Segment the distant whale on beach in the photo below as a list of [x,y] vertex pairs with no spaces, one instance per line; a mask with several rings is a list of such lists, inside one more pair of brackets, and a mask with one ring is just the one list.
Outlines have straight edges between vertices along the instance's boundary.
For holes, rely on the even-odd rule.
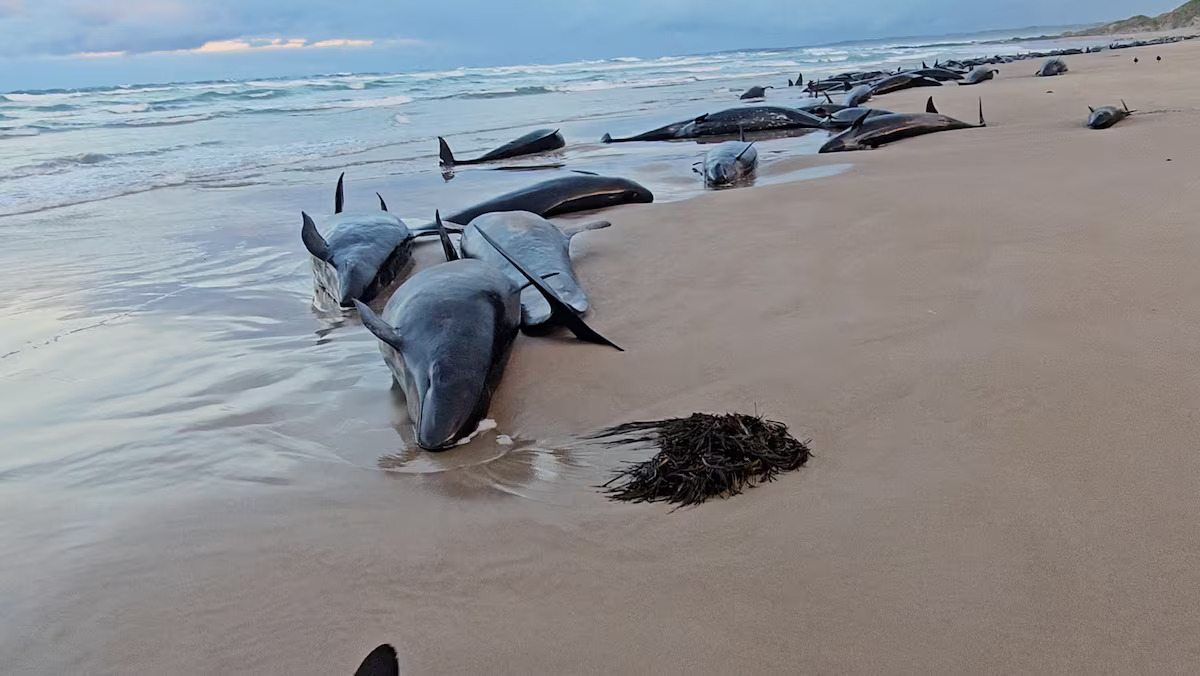
[[942,86],[941,81],[930,77],[908,73],[899,73],[872,84],[872,94],[878,96],[911,88],[922,87]]
[[780,106],[763,105],[740,108],[733,108],[697,117],[678,131],[676,138],[695,138],[707,136],[734,135],[744,132],[749,132],[806,128],[820,128],[821,118],[801,110]]
[[927,113],[897,113],[875,116],[865,113],[846,130],[826,143],[818,152],[827,153],[868,149],[907,138],[936,132],[987,126],[983,118],[982,103],[980,102],[978,125],[973,125],[939,114],[934,104],[931,96],[927,103]]
[[1053,76],[1068,72],[1068,67],[1065,61],[1057,56],[1046,60],[1035,74],[1042,77]]
[[440,149],[440,164],[447,167],[476,164],[526,155],[539,153],[559,149],[565,147],[565,140],[558,129],[539,129],[524,135],[476,158],[464,160],[455,158],[446,140],[442,137],[438,137]]
[[[521,211],[486,213],[473,220],[463,231],[460,247],[465,257],[486,262],[500,269],[518,285],[525,284],[525,278],[499,251],[482,237],[481,231],[485,231],[511,255],[520,260],[535,274],[541,276],[571,310],[580,316],[586,313],[589,305],[587,296],[573,270],[569,253],[571,239],[581,232],[609,227],[609,221],[593,221],[564,231],[536,214]],[[535,288],[525,288],[521,294],[521,320],[523,328],[531,328],[543,325],[551,320],[553,313],[550,303]]]
[[[364,326],[380,341],[380,349],[397,385],[402,389],[420,448],[432,451],[447,450],[474,432],[489,410],[492,395],[499,385],[521,322],[521,287],[498,268],[482,261],[457,258],[444,229],[440,228],[448,261],[420,271],[400,286],[379,316],[365,304],[355,301]],[[510,262],[549,302],[554,317],[582,340],[618,347],[591,329],[535,274],[510,255],[482,229],[478,233]]]
[[1129,116],[1135,111],[1129,109],[1126,103],[1122,100],[1122,107],[1118,108],[1115,106],[1103,106],[1096,108],[1089,107],[1089,117],[1087,122],[1087,126],[1092,129],[1106,129]]
[[545,217],[602,208],[627,203],[653,203],[653,193],[643,186],[629,179],[581,173],[572,173],[565,176],[544,181],[528,187],[510,192],[450,215],[446,220],[464,226],[485,212],[526,211]]
[[766,94],[766,89],[771,89],[775,87],[771,86],[753,86],[740,96],[739,98],[743,100],[752,99],[758,99],[765,98]]
[[336,189],[334,215],[324,220],[326,232],[323,236],[311,217],[302,211],[302,241],[313,258],[312,265],[316,290],[343,307],[350,307],[354,300],[369,302],[394,280],[410,259],[413,234],[402,220],[386,211],[386,206],[380,196],[381,212],[343,213],[343,174],[339,179]]
[[873,94],[871,86],[867,85],[858,85],[847,93],[843,102],[844,106],[848,108],[857,107],[871,99]]
[[974,67],[963,80],[959,81],[959,85],[967,86],[968,85],[975,85],[994,78],[995,74],[1000,72],[998,69],[987,67]]

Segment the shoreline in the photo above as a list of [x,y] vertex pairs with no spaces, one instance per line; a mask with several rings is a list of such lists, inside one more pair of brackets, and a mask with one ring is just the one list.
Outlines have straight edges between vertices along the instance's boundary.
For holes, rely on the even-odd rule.
[[[206,460],[228,445],[288,447],[259,474],[108,526],[100,552],[63,545],[54,581],[12,593],[22,625],[0,641],[16,673],[292,672],[346,673],[380,641],[396,644],[405,673],[735,673],[1185,671],[1193,665],[1196,588],[1188,562],[1200,554],[1192,529],[1200,382],[1187,368],[1200,356],[1192,337],[1200,325],[1198,160],[1185,150],[1200,140],[1200,89],[1179,86],[1200,64],[1200,43],[1180,43],[1145,52],[1103,52],[1071,57],[1069,74],[1043,79],[1008,68],[980,87],[903,91],[879,99],[893,110],[919,110],[931,92],[943,113],[967,120],[982,95],[989,126],[913,138],[869,152],[786,157],[783,169],[854,164],[836,176],[606,210],[613,227],[579,236],[571,253],[593,304],[588,322],[628,351],[610,352],[563,337],[519,338],[490,413],[503,433],[531,443],[497,461],[433,476],[378,471],[378,455],[397,442],[387,407],[387,374],[374,341],[353,319],[329,326],[298,307],[303,292],[242,296],[262,267],[228,281],[198,274],[189,284],[224,284],[234,308],[270,327],[289,355],[265,366],[266,385],[239,381],[267,352],[232,352],[233,382],[207,382],[193,399],[229,407],[238,435],[204,437],[187,451]],[[609,503],[592,488],[622,459],[569,441],[614,422],[689,413],[756,410],[789,424],[797,438],[814,438],[809,466],[740,496],[669,514],[664,507]],[[252,196],[196,224],[197,238],[232,216],[253,257],[279,256],[270,274],[301,267],[294,228],[258,221],[280,205]],[[124,352],[199,330],[167,305],[143,333],[120,334]],[[1123,99],[1142,112],[1104,132],[1084,129],[1087,107]],[[350,203],[367,197],[375,179],[347,183]],[[247,402],[242,397],[287,387],[285,398]],[[420,246],[418,266],[436,260],[437,246]]]

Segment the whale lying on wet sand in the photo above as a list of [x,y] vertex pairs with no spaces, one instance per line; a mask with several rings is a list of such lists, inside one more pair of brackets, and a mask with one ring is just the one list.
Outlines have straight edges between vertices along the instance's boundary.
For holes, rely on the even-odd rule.
[[729,109],[697,117],[678,131],[676,138],[694,138],[719,135],[733,135],[745,132],[809,128],[820,128],[822,118],[804,111],[788,107],[763,105]]
[[524,135],[476,158],[467,160],[456,159],[453,154],[448,144],[443,137],[438,137],[440,149],[440,164],[447,167],[476,164],[559,149],[565,147],[565,141],[558,129],[539,129]]
[[577,173],[572,173],[566,176],[547,180],[531,186],[504,194],[451,215],[445,220],[464,226],[484,213],[510,211],[526,211],[545,217],[612,206],[627,203],[648,203],[653,201],[653,193],[643,186],[629,179]]
[[965,86],[970,85],[975,85],[994,78],[995,74],[1000,70],[984,66],[980,66],[972,69],[965,78],[959,81],[959,85]]
[[872,85],[872,94],[878,96],[911,88],[922,87],[942,86],[941,82],[933,78],[907,73],[901,73],[886,78],[877,82]]
[[767,89],[775,88],[772,86],[753,86],[739,97],[741,100],[765,98]]
[[831,129],[845,129],[864,116],[868,118],[877,116],[895,114],[887,110],[862,107],[848,108],[835,112],[824,121],[825,127]]
[[1054,57],[1046,60],[1036,73],[1039,76],[1055,76],[1069,71],[1068,67],[1064,60],[1058,57]]
[[606,132],[601,139],[601,143],[610,143],[644,141],[662,141],[675,139],[680,129],[693,122],[693,119],[688,119],[669,124],[664,126],[644,133],[629,137],[618,138],[614,138]]
[[[495,266],[478,260],[456,258],[444,228],[440,231],[450,261],[420,271],[399,287],[380,316],[360,301],[355,303],[365,327],[380,341],[380,349],[397,385],[403,390],[419,447],[433,451],[449,449],[474,432],[487,412],[506,365],[521,322],[521,287]],[[480,236],[498,250],[551,305],[554,319],[568,327],[579,339],[620,348],[588,327],[545,283],[480,229]]]
[[378,212],[343,213],[343,175],[339,179],[336,191],[334,215],[325,220],[325,235],[321,234],[312,218],[302,211],[302,241],[312,257],[315,291],[348,308],[355,299],[369,302],[395,279],[410,259],[413,234],[402,220],[386,211],[386,206],[380,196],[382,210]]
[[1122,107],[1110,106],[1102,106],[1097,108],[1089,107],[1089,117],[1087,122],[1087,126],[1092,129],[1105,129],[1110,127],[1125,118],[1129,116],[1136,111],[1128,109],[1126,103],[1122,100]]
[[818,152],[825,153],[859,150],[871,148],[907,138],[936,132],[987,126],[983,118],[982,103],[979,108],[979,125],[972,125],[940,114],[934,105],[932,97],[928,100],[926,113],[896,113],[871,117],[864,113],[851,127],[828,141]]
[[705,187],[717,187],[733,185],[746,179],[756,171],[758,155],[753,142],[742,141],[727,141],[717,145],[707,152],[703,161],[703,174]]
[[846,108],[852,108],[860,106],[871,98],[873,94],[872,89],[869,85],[858,85],[847,93],[843,103]]
[[[522,285],[526,283],[525,276],[480,234],[484,231],[510,254],[522,262],[535,274],[543,278],[568,307],[579,316],[588,311],[588,298],[574,272],[569,254],[570,240],[581,232],[609,227],[609,221],[593,221],[564,231],[536,214],[519,211],[484,214],[475,219],[464,229],[460,245],[463,256],[488,263],[501,270],[515,283]],[[553,313],[551,305],[538,290],[530,287],[521,292],[521,324],[525,329],[543,325],[550,321]]]

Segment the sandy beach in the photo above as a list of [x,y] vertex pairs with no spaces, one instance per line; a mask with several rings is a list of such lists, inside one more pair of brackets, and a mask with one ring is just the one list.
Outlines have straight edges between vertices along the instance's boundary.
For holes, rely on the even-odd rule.
[[[942,113],[973,122],[980,96],[989,127],[925,136],[873,151],[780,160],[787,170],[852,163],[836,176],[606,211],[614,227],[578,236],[572,254],[593,303],[589,323],[628,350],[624,354],[556,336],[519,339],[491,412],[500,432],[521,440],[511,452],[486,446],[457,455],[378,460],[398,444],[385,369],[373,338],[351,317],[330,334],[294,336],[295,397],[257,419],[300,426],[329,456],[299,445],[288,452],[307,459],[210,497],[183,490],[152,512],[86,508],[110,525],[88,529],[79,505],[49,504],[32,492],[19,496],[29,513],[70,513],[84,534],[13,525],[3,596],[21,619],[0,638],[6,673],[348,674],[377,643],[393,643],[408,674],[819,673],[1180,673],[1195,669],[1200,611],[1198,512],[1200,363],[1200,92],[1200,43],[1070,56],[1068,75],[1037,79],[1033,61],[1002,65],[997,79],[979,86],[909,90],[875,101],[893,111],[921,110],[931,94]],[[807,467],[744,495],[683,510],[609,502],[595,490],[621,462],[645,455],[591,446],[580,437],[610,424],[693,412],[756,411],[787,423],[815,452]],[[1118,104],[1122,98],[1139,113],[1108,131],[1086,130],[1087,105]],[[252,216],[289,203],[282,192],[268,206],[239,204],[205,219],[237,215],[253,248]],[[192,453],[252,439],[204,431]],[[16,373],[6,380],[13,390],[56,387]],[[339,382],[346,394],[333,404],[314,393]],[[350,199],[366,199],[378,184],[350,184]],[[247,385],[231,377],[208,388],[217,395]],[[25,552],[24,542],[52,548],[51,560]],[[436,246],[421,246],[419,266],[438,260]],[[313,324],[310,311],[297,305],[286,317]],[[229,356],[228,369],[257,359],[252,352]],[[79,538],[107,546],[77,551]],[[126,350],[151,339],[129,334]]]

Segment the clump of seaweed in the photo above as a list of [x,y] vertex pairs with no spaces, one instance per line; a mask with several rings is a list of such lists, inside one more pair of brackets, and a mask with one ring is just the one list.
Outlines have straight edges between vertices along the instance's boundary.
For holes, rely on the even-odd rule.
[[779,473],[796,470],[805,465],[810,456],[809,441],[801,442],[791,436],[785,424],[746,414],[719,415],[695,413],[688,417],[628,423],[602,430],[591,438],[608,440],[608,445],[655,444],[661,451],[649,460],[629,464],[602,486],[610,499],[634,502],[664,502],[676,504],[680,507],[700,504],[713,497],[738,495],[745,488],[774,480]]

